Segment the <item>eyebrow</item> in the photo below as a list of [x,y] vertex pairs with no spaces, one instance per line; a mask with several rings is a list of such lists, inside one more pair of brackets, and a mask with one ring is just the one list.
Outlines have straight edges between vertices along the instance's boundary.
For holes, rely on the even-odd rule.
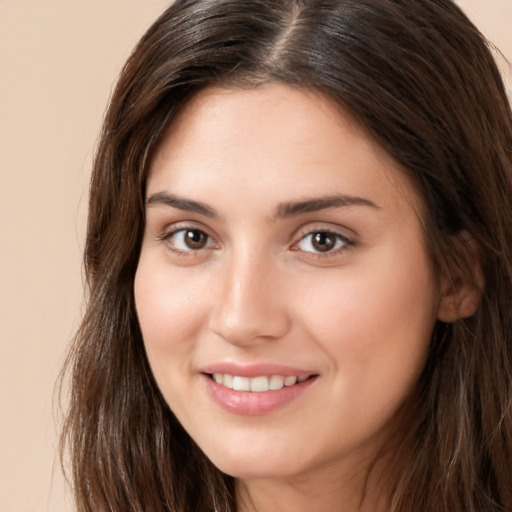
[[337,195],[330,195],[322,197],[303,200],[303,201],[281,203],[278,207],[275,216],[278,218],[286,218],[306,213],[314,212],[332,208],[352,206],[364,206],[376,209],[381,209],[378,205],[372,201],[361,197],[343,194]]
[[[364,206],[376,209],[381,209],[378,205],[372,201],[361,197],[343,194],[307,199],[301,201],[280,203],[277,208],[273,218],[287,218],[307,213],[315,212],[332,208],[352,206]],[[175,195],[164,192],[158,192],[148,197],[146,201],[146,206],[165,205],[185,211],[199,214],[209,218],[218,219],[219,215],[216,211],[205,203],[189,199],[181,198]]]
[[158,192],[148,197],[146,201],[146,206],[164,205],[179,209],[184,211],[196,213],[207,217],[216,219],[219,217],[216,211],[204,203],[179,197],[165,192]]

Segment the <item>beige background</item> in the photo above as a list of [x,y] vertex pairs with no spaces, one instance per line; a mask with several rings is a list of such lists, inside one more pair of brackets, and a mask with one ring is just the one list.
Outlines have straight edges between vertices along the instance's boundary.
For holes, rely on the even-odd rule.
[[[83,246],[88,179],[92,155],[105,106],[117,73],[141,33],[169,2],[162,0],[0,0],[0,512],[69,512],[71,508],[55,456],[57,422],[54,418],[52,402],[53,387],[64,357],[65,347],[78,323],[81,310],[81,254]],[[465,0],[460,2],[483,32],[512,60],[512,0]]]

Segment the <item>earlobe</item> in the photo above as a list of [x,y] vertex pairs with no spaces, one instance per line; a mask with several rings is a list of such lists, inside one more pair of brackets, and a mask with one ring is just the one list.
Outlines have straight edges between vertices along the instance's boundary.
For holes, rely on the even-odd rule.
[[[477,244],[473,238],[467,233],[463,233],[456,237],[457,251],[462,257],[462,262],[459,261],[458,271],[452,272],[450,277],[447,276],[441,286],[441,298],[438,311],[438,320],[447,323],[451,323],[463,318],[471,317],[476,311],[480,303],[485,284],[479,252]],[[464,265],[460,265],[463,261]]]

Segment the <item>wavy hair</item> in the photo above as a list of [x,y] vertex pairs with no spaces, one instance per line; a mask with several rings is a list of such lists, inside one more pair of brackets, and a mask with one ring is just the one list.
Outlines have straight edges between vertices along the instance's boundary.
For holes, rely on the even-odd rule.
[[144,190],[148,166],[166,128],[193,95],[211,85],[251,88],[271,81],[315,90],[335,100],[396,160],[413,181],[426,205],[424,224],[428,247],[437,271],[449,272],[454,287],[474,278],[460,234],[470,238],[479,255],[485,284],[479,307],[472,317],[436,326],[426,367],[407,405],[407,421],[389,469],[388,485],[392,512],[494,512],[512,510],[512,115],[503,85],[487,41],[451,0],[176,0],[143,36],[123,69],[108,108],[93,167],[84,263],[87,287],[87,309],[66,361],[65,373],[70,379],[70,402],[61,439],[61,453],[68,464],[78,512],[235,512],[234,480],[213,466],[181,427],[158,390],[148,364],[134,306],[133,286],[144,226]]

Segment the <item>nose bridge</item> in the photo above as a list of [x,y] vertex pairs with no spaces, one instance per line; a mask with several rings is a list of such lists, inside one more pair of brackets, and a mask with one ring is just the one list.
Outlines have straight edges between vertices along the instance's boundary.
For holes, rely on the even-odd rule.
[[231,343],[238,344],[253,343],[258,339],[262,340],[281,337],[288,330],[288,317],[285,305],[282,300],[282,293],[277,265],[273,258],[268,255],[241,250],[233,253],[224,266],[222,274],[222,281],[212,315],[212,330]]

